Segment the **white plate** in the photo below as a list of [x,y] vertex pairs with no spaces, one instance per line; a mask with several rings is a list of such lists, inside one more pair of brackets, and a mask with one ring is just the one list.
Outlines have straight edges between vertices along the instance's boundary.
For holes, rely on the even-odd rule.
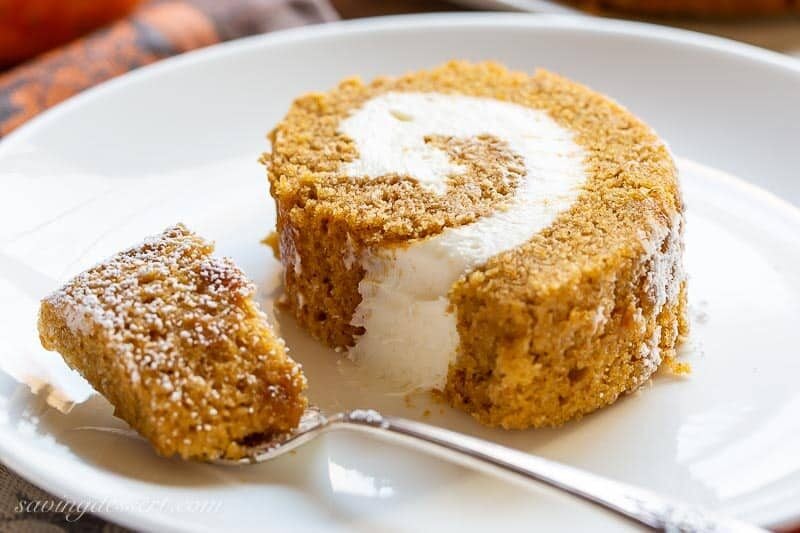
[[[0,143],[0,355],[38,348],[34,325],[37,299],[70,275],[126,245],[179,219],[213,239],[259,283],[266,305],[278,289],[278,265],[258,242],[275,221],[263,171],[254,160],[265,147],[264,135],[300,92],[330,88],[338,79],[355,74],[368,78],[431,66],[450,58],[498,59],[516,68],[548,67],[613,96],[655,127],[678,154],[730,172],[799,204],[800,68],[786,58],[726,41],[656,27],[583,18],[480,14],[464,16],[399,17],[306,28],[224,45],[158,64],[79,96],[36,119]],[[313,399],[327,408],[367,405],[475,434],[763,524],[784,523],[800,515],[800,326],[800,214],[789,204],[742,181],[683,164],[688,214],[688,262],[694,330],[686,353],[695,370],[688,380],[660,377],[639,394],[562,429],[505,433],[480,427],[464,415],[415,397],[410,403],[363,388],[335,363],[336,355],[315,345],[284,316],[279,321],[294,354],[307,365]],[[160,459],[138,440],[98,428],[125,428],[98,397],[65,416],[47,407],[7,377],[0,377],[0,460],[45,489],[85,502],[106,502],[100,513],[127,526],[158,530],[270,529],[281,530],[492,530],[568,529],[619,530],[631,525],[542,488],[522,488],[359,435],[334,434],[276,462],[254,467],[228,468]]]

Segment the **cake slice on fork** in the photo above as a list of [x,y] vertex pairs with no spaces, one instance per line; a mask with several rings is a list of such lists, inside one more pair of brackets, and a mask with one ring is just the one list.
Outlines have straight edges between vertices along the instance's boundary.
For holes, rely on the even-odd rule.
[[282,340],[276,336],[254,298],[255,287],[229,258],[212,257],[214,245],[178,224],[78,275],[41,302],[38,331],[44,348],[59,351],[68,365],[80,373],[114,405],[116,414],[152,443],[158,454],[193,459],[238,458],[245,455],[247,442],[257,436],[289,431],[296,427],[307,404],[304,392],[307,384],[300,366],[290,358]]

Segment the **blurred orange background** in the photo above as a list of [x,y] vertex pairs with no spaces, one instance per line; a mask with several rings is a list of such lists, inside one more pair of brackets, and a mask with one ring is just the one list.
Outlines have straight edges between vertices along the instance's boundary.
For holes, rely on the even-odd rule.
[[0,67],[6,67],[22,61],[42,52],[67,42],[128,13],[138,4],[141,0],[0,0]]

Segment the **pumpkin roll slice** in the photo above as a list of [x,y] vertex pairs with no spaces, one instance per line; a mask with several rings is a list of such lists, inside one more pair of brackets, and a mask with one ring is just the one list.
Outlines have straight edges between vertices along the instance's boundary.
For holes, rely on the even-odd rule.
[[214,246],[180,224],[114,256],[80,275],[41,302],[39,332],[44,348],[59,351],[68,365],[79,372],[115,406],[115,414],[150,441],[159,454],[187,459],[241,458],[246,452],[246,443],[259,436],[289,431],[297,426],[307,403],[303,393],[307,384],[300,368],[287,354],[283,341],[276,337],[254,298],[255,287],[230,259],[212,257]]
[[452,62],[436,69],[372,81],[346,80],[330,92],[301,96],[271,134],[272,152],[264,155],[277,212],[277,240],[284,271],[286,303],[302,326],[327,345],[344,351],[377,376],[406,389],[433,389],[486,425],[520,428],[558,425],[609,404],[644,383],[674,351],[687,329],[683,264],[683,209],[676,168],[666,147],[651,129],[614,102],[578,84],[543,70],[533,75],[510,71],[499,64]]

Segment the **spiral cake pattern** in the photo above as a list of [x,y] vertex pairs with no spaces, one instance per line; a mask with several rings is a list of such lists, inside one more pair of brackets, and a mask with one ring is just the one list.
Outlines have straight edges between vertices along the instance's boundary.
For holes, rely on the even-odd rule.
[[540,70],[534,76],[509,71],[498,64],[453,62],[436,69],[367,83],[348,79],[331,92],[301,96],[271,134],[272,152],[264,156],[278,213],[277,230],[281,260],[285,267],[286,305],[309,332],[405,389],[434,389],[485,424],[513,428],[557,425],[610,403],[643,383],[664,361],[673,359],[676,345],[685,334],[685,279],[682,267],[683,208],[674,164],[666,147],[649,128],[612,101],[564,78]]

